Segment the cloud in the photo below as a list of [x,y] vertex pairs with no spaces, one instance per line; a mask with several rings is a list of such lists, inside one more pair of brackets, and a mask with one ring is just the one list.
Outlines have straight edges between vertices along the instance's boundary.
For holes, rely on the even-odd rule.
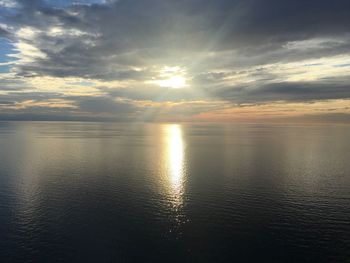
[[16,7],[16,1],[12,0],[0,0],[0,7],[8,8],[12,8]]
[[330,82],[331,84],[327,83],[327,81],[321,82],[315,81],[317,82],[292,82],[272,83],[259,86],[246,86],[233,88],[227,87],[214,91],[214,95],[220,97],[225,98],[235,103],[263,103],[277,101],[288,101],[299,102],[335,99],[346,99],[350,98],[350,86],[348,81],[337,83]]
[[82,98],[78,101],[78,105],[81,111],[91,113],[108,113],[117,114],[134,113],[137,109],[137,107],[131,103],[123,101],[120,101],[114,100],[108,97],[96,97],[90,98]]
[[4,37],[8,38],[10,35],[10,33],[5,29],[0,26],[0,37]]
[[[143,77],[143,71],[133,71],[133,67],[148,67],[153,64],[170,62],[186,64],[190,61],[202,59],[202,53],[232,50],[244,55],[242,59],[251,64],[260,64],[260,60],[256,58],[251,61],[251,56],[273,51],[274,62],[283,59],[299,47],[299,58],[305,54],[302,49],[303,45],[310,46],[313,42],[320,43],[306,53],[318,56],[323,52],[330,53],[343,47],[349,52],[349,44],[347,36],[350,22],[348,12],[350,5],[348,1],[336,1],[332,4],[327,1],[291,1],[283,2],[270,0],[266,1],[173,1],[165,0],[137,1],[122,0],[114,2],[86,6],[77,4],[62,9],[48,5],[41,1],[20,1],[21,7],[17,16],[10,18],[11,25],[22,31],[24,26],[36,32],[32,40],[19,35],[18,42],[23,45],[30,45],[42,54],[33,63],[24,63],[18,67],[19,74],[37,74],[57,76],[73,76],[113,79]],[[19,47],[23,55],[29,52]],[[331,40],[335,37],[339,38],[338,42]],[[229,61],[234,64],[234,58]],[[320,38],[325,40],[320,42]]]
[[[307,102],[349,98],[349,75],[347,66],[350,62],[350,2],[346,0],[311,0],[307,1],[251,0],[174,0],[64,1],[25,0],[11,1],[0,1],[0,6],[5,7],[1,12],[0,27],[0,36],[10,40],[13,47],[6,55],[11,58],[10,74],[0,77],[0,94],[4,101],[12,101],[13,96],[26,97],[28,92],[34,101],[41,101],[43,96],[47,99],[67,98],[72,97],[77,109],[66,114],[88,113],[107,116],[118,113],[126,118],[140,113],[140,105],[145,101],[156,103],[184,103],[175,112],[184,115],[198,114],[216,110],[211,105],[211,101],[220,101],[224,104],[230,103],[233,108],[238,104],[261,104],[279,102]],[[186,76],[189,88],[182,90],[163,89],[155,84],[164,67],[180,67]],[[197,111],[189,110],[194,101],[206,101]],[[10,92],[17,90],[16,96]],[[168,111],[169,117],[174,113]]]

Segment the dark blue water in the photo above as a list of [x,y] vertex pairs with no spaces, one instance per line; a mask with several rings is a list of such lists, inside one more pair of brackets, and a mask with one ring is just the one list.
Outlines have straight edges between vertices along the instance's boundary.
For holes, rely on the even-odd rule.
[[350,262],[350,126],[208,125],[65,123],[25,122],[1,122],[0,127],[0,262]]

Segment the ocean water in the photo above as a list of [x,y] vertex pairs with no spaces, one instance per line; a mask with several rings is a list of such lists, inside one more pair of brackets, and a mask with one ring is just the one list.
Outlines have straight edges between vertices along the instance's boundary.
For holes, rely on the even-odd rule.
[[350,125],[289,125],[217,124],[120,124],[64,122],[0,122],[0,262],[350,262]]

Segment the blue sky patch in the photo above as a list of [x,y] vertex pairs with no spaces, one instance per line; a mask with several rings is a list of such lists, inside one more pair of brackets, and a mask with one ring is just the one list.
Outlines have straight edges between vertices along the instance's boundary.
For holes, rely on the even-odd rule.
[[[0,38],[0,63],[4,63],[12,61],[15,59],[8,56],[10,54],[14,54],[13,46],[11,43],[11,42],[4,38]],[[0,73],[6,73],[10,71],[11,65],[0,65]]]
[[0,63],[7,62],[14,59],[8,57],[8,54],[14,53],[13,50],[13,45],[7,39],[3,38],[0,37]]

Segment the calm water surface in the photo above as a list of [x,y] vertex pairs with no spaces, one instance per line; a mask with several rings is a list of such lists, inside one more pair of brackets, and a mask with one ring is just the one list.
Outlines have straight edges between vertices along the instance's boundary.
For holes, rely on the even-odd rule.
[[350,126],[211,125],[138,124],[13,122],[0,122],[0,262],[350,262]]

